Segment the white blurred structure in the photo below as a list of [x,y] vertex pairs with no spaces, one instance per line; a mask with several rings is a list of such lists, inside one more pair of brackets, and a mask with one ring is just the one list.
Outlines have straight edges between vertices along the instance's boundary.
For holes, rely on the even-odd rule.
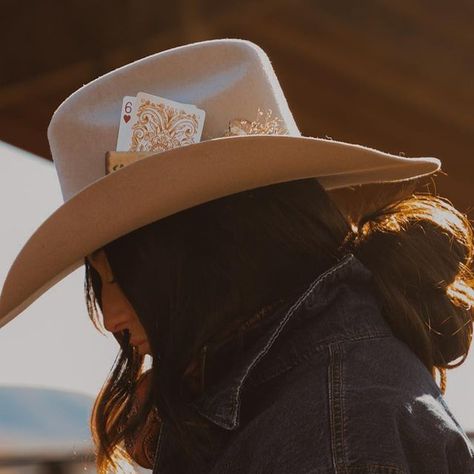
[[[97,331],[88,317],[83,290],[84,270],[83,265],[44,294],[22,313],[0,330],[0,385],[8,384],[46,387],[79,392],[95,396],[104,382],[117,354],[118,344],[111,335],[104,336]],[[8,268],[27,239],[44,219],[48,217],[62,202],[58,180],[52,163],[4,143],[0,142],[0,212],[2,227],[0,258],[0,285],[4,281]]]
[[[66,471],[61,469],[61,463],[53,462],[43,469],[30,465],[7,467],[3,461],[8,453],[15,454],[24,459],[41,454],[42,459],[70,460],[70,458],[84,460],[91,447],[88,417],[84,418],[86,407],[89,412],[91,400],[97,395],[111,368],[119,347],[113,336],[100,334],[89,319],[83,291],[84,267],[81,267],[43,295],[21,314],[0,330],[0,474],[51,472],[95,472],[93,463],[78,462]],[[40,223],[63,202],[55,170],[52,163],[0,141],[0,213],[2,225],[0,256],[0,285],[4,281],[8,269],[22,246]],[[52,389],[70,392],[69,405],[59,396],[59,392]],[[11,408],[15,399],[19,405],[15,414]],[[75,427],[71,423],[75,409],[77,417]],[[70,412],[66,421],[64,409]],[[23,414],[19,409],[24,404]],[[62,430],[63,437],[57,436]]]

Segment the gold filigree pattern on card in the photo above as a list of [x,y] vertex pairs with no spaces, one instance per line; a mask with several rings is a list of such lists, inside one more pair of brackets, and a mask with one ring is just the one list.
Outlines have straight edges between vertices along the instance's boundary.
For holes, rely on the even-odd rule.
[[137,109],[137,122],[133,125],[132,130],[131,145],[129,151],[154,151],[159,152],[168,150],[174,148],[195,143],[199,127],[198,118],[195,114],[185,112],[165,104],[157,104],[145,99]]
[[272,115],[272,110],[269,108],[265,114],[259,107],[257,113],[258,117],[257,120],[251,121],[244,119],[234,119],[229,122],[227,130],[224,132],[223,136],[232,136],[258,134],[279,135],[285,135],[289,133],[286,127],[282,124],[282,120],[278,117]]
[[[196,115],[175,109],[171,106],[163,104],[155,104],[145,100],[137,111],[138,121],[132,128],[131,146],[129,151],[106,151],[105,168],[105,173],[108,174],[144,158],[169,149],[197,142],[198,119]],[[278,135],[287,135],[288,131],[279,117],[273,116],[271,108],[264,112],[258,107],[256,120],[236,119],[229,121],[228,126],[221,136],[232,136],[257,134]]]

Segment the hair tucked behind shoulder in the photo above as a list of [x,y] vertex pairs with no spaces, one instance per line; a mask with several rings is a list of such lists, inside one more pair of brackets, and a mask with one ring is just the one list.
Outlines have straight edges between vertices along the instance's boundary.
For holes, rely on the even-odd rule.
[[[145,226],[104,246],[116,280],[136,310],[150,341],[153,361],[150,375],[152,390],[143,411],[135,422],[119,429],[126,416],[143,361],[125,340],[120,339],[121,351],[112,374],[96,400],[92,420],[98,452],[98,472],[102,473],[119,455],[118,445],[146,418],[153,405],[175,435],[181,450],[176,474],[213,458],[212,434],[203,418],[191,410],[182,392],[183,375],[190,362],[198,358],[202,348],[237,323],[244,323],[261,308],[282,298],[293,299],[319,274],[331,267],[347,252],[352,252],[372,271],[382,313],[396,336],[406,343],[434,376],[436,367],[442,372],[441,389],[445,389],[444,369],[462,364],[471,344],[474,293],[471,267],[473,255],[473,233],[469,220],[446,200],[428,193],[414,193],[403,185],[397,198],[393,193],[378,206],[359,188],[344,201],[343,194],[326,192],[315,178],[276,184],[238,193],[191,208]],[[86,293],[91,319],[97,320],[93,302],[100,299],[100,288],[93,270],[86,261]],[[348,208],[348,204],[358,204],[359,209]],[[389,190],[395,187],[386,185],[380,189]]]

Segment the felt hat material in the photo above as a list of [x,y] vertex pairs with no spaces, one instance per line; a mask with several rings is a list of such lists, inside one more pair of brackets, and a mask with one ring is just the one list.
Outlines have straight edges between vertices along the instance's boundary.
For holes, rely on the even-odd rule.
[[[429,157],[406,158],[355,144],[301,135],[289,107],[269,58],[260,47],[246,40],[234,39],[218,39],[189,44],[151,55],[114,70],[83,86],[62,102],[53,115],[48,130],[48,138],[63,197],[64,203],[42,223],[24,245],[10,268],[0,296],[0,327],[9,322],[52,286],[83,264],[85,256],[116,238],[161,218],[214,199],[261,186],[315,176],[327,190],[362,184],[402,181],[428,175],[440,169],[440,160]],[[200,142],[150,154],[108,175],[104,166],[106,154],[115,150],[123,97],[141,91],[197,107],[206,113]],[[248,133],[226,136],[226,132],[236,120],[258,125]],[[276,131],[264,121],[274,119],[282,126]]]

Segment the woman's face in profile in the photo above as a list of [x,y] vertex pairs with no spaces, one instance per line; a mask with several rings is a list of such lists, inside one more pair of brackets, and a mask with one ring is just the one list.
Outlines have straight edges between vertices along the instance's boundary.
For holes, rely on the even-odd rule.
[[102,311],[105,329],[113,333],[128,330],[130,335],[130,344],[136,347],[140,354],[151,354],[147,335],[133,307],[115,280],[109,264],[104,250],[101,249],[86,257],[90,264],[100,275],[102,285],[101,294]]

